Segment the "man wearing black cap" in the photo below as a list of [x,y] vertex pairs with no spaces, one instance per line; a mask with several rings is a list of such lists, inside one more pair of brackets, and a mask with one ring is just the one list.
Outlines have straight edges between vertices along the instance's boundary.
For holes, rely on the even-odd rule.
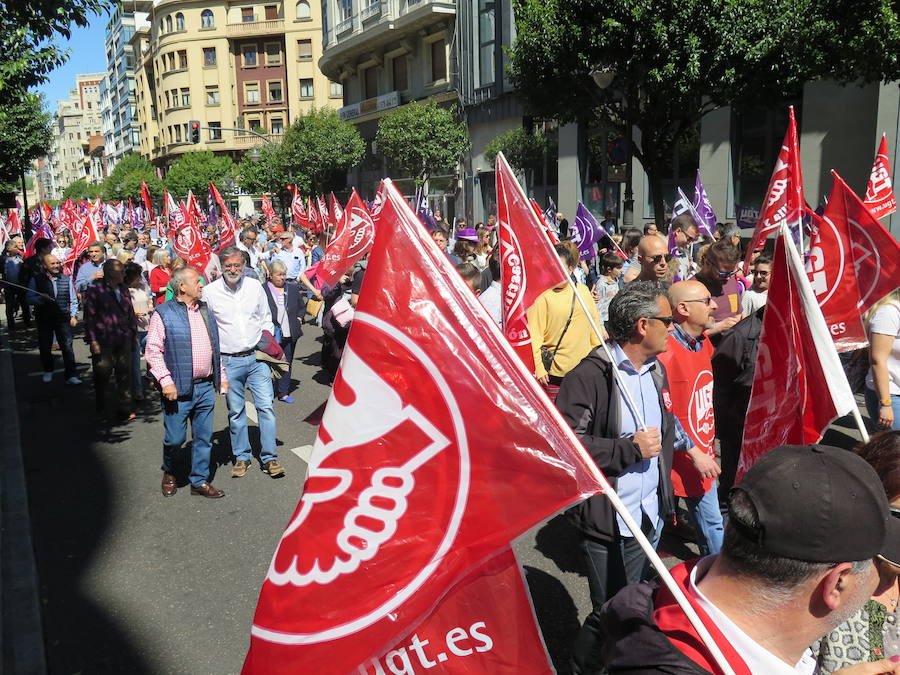
[[[874,592],[880,580],[872,559],[880,555],[894,560],[900,543],[900,522],[890,516],[887,498],[876,472],[860,457],[841,449],[820,445],[778,447],[759,460],[732,492],[722,553],[680,565],[671,571],[737,675],[813,675],[817,665],[808,647],[852,615]],[[670,593],[656,583],[629,586],[607,603],[599,620],[607,635],[604,657],[609,673],[638,673],[697,674],[721,672]],[[900,663],[887,660],[837,671],[841,673],[900,673]]]

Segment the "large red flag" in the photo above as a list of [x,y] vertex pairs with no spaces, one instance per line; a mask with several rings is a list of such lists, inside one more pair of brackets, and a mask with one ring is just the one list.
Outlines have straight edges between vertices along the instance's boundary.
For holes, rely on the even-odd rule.
[[342,208],[340,203],[332,191],[330,194],[330,214],[332,222],[336,225],[340,222],[343,217],[343,213],[344,209]]
[[316,234],[325,230],[325,225],[320,216],[317,209],[313,204],[311,197],[308,197],[308,205],[307,214],[309,225]]
[[[842,195],[843,211],[835,210],[835,218],[844,217],[851,242],[851,247],[859,290],[858,309],[860,313],[866,312],[873,304],[896,288],[900,279],[900,245],[869,211],[860,199],[846,184],[836,172],[834,172],[835,188]],[[833,189],[832,197],[838,197]]]
[[272,205],[267,195],[264,193],[262,196],[262,201],[261,208],[266,217],[269,224],[273,224],[276,217],[276,214]]
[[216,249],[216,254],[225,248],[235,244],[239,235],[238,226],[233,216],[224,201],[220,193],[214,184],[210,181],[209,185],[210,191],[219,208],[221,215],[221,222],[219,228],[219,236]]
[[94,218],[90,212],[83,217],[73,213],[73,219],[70,225],[73,238],[73,246],[68,258],[64,262],[66,274],[71,273],[74,263],[84,251],[86,251],[90,243],[99,240],[98,231]]
[[790,105],[788,127],[770,181],[766,197],[749,246],[744,263],[744,270],[750,269],[752,255],[755,250],[762,248],[769,234],[777,232],[782,222],[787,221],[790,227],[796,229],[800,229],[805,209],[805,199],[803,193],[803,183],[800,159],[797,129],[793,106]]
[[868,183],[864,201],[865,205],[876,218],[883,218],[896,211],[897,204],[893,190],[889,166],[887,143],[883,134],[878,150],[876,154]]
[[347,270],[371,248],[375,234],[375,225],[365,205],[354,189],[343,213],[343,217],[338,223],[335,234],[327,246],[324,256],[317,269],[316,275],[324,285],[334,285]]
[[22,231],[22,226],[20,217],[17,209],[13,208],[8,211],[9,234],[12,235],[20,234]]
[[148,219],[152,220],[154,217],[152,206],[152,203],[148,188],[144,180],[142,178],[141,189],[141,195],[145,208],[147,209]]
[[817,442],[834,417],[848,414],[856,405],[815,297],[785,222],[776,243],[772,274],[763,321],[750,400],[747,413],[737,480],[763,455],[775,447],[785,444],[805,444]]
[[341,363],[313,450],[303,495],[271,561],[255,615],[244,673],[348,673],[392,647],[422,621],[456,582],[527,529],[569,505],[599,491],[602,477],[568,426],[521,363],[485,309],[480,305],[394,186],[386,179],[385,199],[364,282]]
[[537,628],[529,596],[513,552],[508,548],[480,566],[452,588],[426,619],[418,625],[381,657],[370,660],[355,671],[360,675],[384,675],[388,673],[414,673],[426,671],[435,675],[483,675],[487,673],[513,673],[517,675],[551,675],[554,671],[549,666],[542,638]]
[[309,221],[296,185],[294,185],[292,191],[291,214],[295,227],[309,227]]
[[199,208],[192,194],[189,194],[189,204],[180,209],[184,223],[175,232],[173,247],[177,255],[187,261],[188,265],[194,268],[203,275],[213,253],[207,240],[203,237],[198,224],[196,213]]
[[514,349],[530,372],[536,371],[526,312],[541,293],[566,281],[567,274],[547,235],[543,219],[536,214],[503,155],[499,153],[496,159],[497,200],[501,270],[501,286],[503,330]]
[[331,216],[329,213],[325,200],[322,196],[317,196],[317,206],[318,210],[323,226],[326,224],[336,225],[337,224],[331,221]]
[[846,209],[843,191],[835,178],[827,206],[821,218],[813,212],[808,213],[813,223],[810,241],[809,257],[806,264],[806,272],[823,314],[830,333],[838,351],[850,351],[864,347],[868,343],[858,307],[860,297],[853,257],[849,228],[845,215]]

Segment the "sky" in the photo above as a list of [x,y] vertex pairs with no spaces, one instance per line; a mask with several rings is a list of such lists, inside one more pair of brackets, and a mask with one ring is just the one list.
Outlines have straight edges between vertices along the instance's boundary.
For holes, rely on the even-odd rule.
[[35,89],[45,96],[45,108],[51,111],[56,111],[56,100],[68,98],[70,89],[75,88],[75,75],[83,73],[97,73],[106,71],[105,50],[105,28],[109,17],[105,14],[101,16],[92,15],[90,25],[83,28],[75,27],[69,40],[58,39],[55,43],[62,48],[71,50],[69,60],[61,66],[50,73],[46,82]]

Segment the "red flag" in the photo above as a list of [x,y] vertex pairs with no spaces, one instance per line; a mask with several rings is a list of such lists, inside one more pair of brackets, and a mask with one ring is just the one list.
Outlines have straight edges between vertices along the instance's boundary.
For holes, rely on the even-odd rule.
[[331,222],[331,217],[330,215],[324,199],[322,196],[317,196],[317,206],[319,214],[323,227],[327,224],[336,225],[336,223]]
[[893,192],[888,157],[887,141],[883,134],[873,165],[866,191],[864,203],[871,213],[877,218],[883,218],[896,211],[896,200]]
[[291,212],[295,227],[309,227],[309,221],[296,185],[293,188],[293,193],[291,207]]
[[548,226],[544,217],[544,214],[537,202],[533,198],[528,201],[533,212],[536,216],[541,227],[550,243],[554,245],[560,242],[554,230]]
[[144,180],[142,178],[141,191],[141,195],[143,202],[148,214],[148,218],[152,220],[154,217],[151,199],[148,188]]
[[[196,217],[196,205],[183,207],[183,223],[175,232],[173,247],[177,255],[185,260],[188,264],[203,275],[213,253],[207,240],[202,235]],[[189,202],[193,200],[193,196],[189,195]]]
[[354,189],[343,213],[343,218],[339,222],[334,236],[329,243],[316,274],[324,285],[334,285],[345,272],[371,248],[375,234],[375,225],[366,207]]
[[92,214],[88,213],[83,217],[75,216],[71,224],[71,231],[73,235],[73,247],[65,263],[66,273],[70,275],[74,263],[83,252],[87,250],[89,244],[99,239],[98,232],[94,218]]
[[14,235],[22,233],[22,226],[19,214],[17,209],[13,208],[8,210],[9,235]]
[[501,286],[503,330],[512,347],[530,372],[536,371],[526,312],[541,293],[566,281],[567,274],[547,236],[542,214],[537,216],[502,153],[498,153],[496,161],[497,200],[501,270]]
[[747,413],[738,472],[738,481],[761,456],[777,446],[785,444],[805,444],[817,442],[826,428],[835,417],[849,413],[856,405],[819,308],[796,249],[784,223],[776,243],[771,279],[761,332],[750,401]]
[[836,347],[841,352],[854,350],[866,346],[868,342],[858,309],[859,291],[853,257],[849,228],[845,215],[846,211],[843,192],[834,179],[827,206],[821,218],[813,212],[809,212],[813,224],[806,270],[812,288],[815,294]]
[[233,216],[224,201],[220,193],[214,184],[210,181],[209,186],[210,192],[217,204],[221,213],[221,222],[219,226],[219,235],[216,250],[216,254],[225,248],[236,243],[239,233],[239,228]]
[[341,222],[344,210],[332,191],[330,194],[330,213],[331,221],[336,225]]
[[386,179],[385,203],[341,364],[315,443],[303,495],[270,564],[255,616],[244,673],[297,672],[346,674],[395,645],[417,625],[456,582],[527,529],[571,503],[600,491],[600,474],[572,432],[438,247],[394,186]]
[[[900,277],[900,245],[868,210],[860,199],[846,184],[837,173],[834,172],[835,186],[842,194],[843,212],[836,211],[835,218],[843,217],[846,221],[846,226],[849,233],[860,298],[857,308],[861,314],[867,311],[873,304],[896,288]],[[833,190],[832,197],[837,197]]]
[[274,209],[267,195],[263,193],[262,198],[262,203],[261,208],[266,217],[269,224],[272,224],[276,216]]
[[35,255],[37,240],[43,238],[48,239],[55,244],[55,240],[52,232],[49,226],[46,222],[42,222],[35,230],[32,236],[26,244],[23,256],[27,258]]
[[387,673],[407,673],[428,672],[437,675],[483,675],[487,673],[515,673],[519,675],[551,675],[554,671],[549,666],[542,638],[537,628],[529,596],[513,552],[508,548],[486,562],[453,587],[426,619],[382,656],[358,667],[358,675],[383,675]]
[[783,221],[787,221],[792,228],[799,229],[805,209],[805,202],[796,123],[793,106],[790,106],[788,127],[772,175],[765,200],[750,243],[747,249],[744,265],[745,270],[750,269],[752,253],[758,249],[762,248],[768,235],[777,231]]
[[313,205],[312,198],[308,197],[308,207],[307,211],[309,224],[315,233],[323,232],[325,228],[324,222],[321,218],[316,207]]

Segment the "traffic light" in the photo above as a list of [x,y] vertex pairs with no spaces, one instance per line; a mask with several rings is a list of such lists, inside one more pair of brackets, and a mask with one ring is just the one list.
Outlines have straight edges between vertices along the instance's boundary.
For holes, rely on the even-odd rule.
[[189,123],[189,136],[191,144],[196,144],[200,143],[200,134],[201,126],[199,121],[195,120],[191,120]]

